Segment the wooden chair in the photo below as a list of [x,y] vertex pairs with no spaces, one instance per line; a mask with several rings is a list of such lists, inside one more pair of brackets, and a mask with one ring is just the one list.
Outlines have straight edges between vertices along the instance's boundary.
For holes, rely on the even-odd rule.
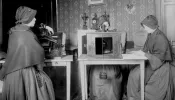
[[147,34],[149,34],[147,32],[143,30],[140,30],[134,33],[133,34],[134,49],[138,50],[142,49],[144,45],[147,38]]

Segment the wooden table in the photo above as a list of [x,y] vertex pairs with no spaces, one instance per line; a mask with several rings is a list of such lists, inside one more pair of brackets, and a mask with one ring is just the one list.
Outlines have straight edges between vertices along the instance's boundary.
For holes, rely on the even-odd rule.
[[[70,100],[70,91],[71,77],[71,63],[73,60],[73,56],[72,55],[68,55],[66,56],[61,58],[55,59],[46,59],[45,61],[46,65],[51,66],[66,66],[66,86],[67,92],[66,97],[67,99],[65,100]],[[6,61],[2,60],[0,62],[1,64],[5,62]]]
[[104,64],[116,65],[133,64],[138,64],[140,65],[141,85],[141,100],[144,100],[144,65],[145,67],[144,62],[147,58],[144,56],[139,56],[131,54],[122,54],[123,59],[109,59],[105,58],[101,59],[92,57],[85,55],[82,54],[78,59],[79,63],[80,76],[81,82],[81,88],[82,96],[82,100],[86,100],[88,99],[87,86],[87,70],[86,65],[106,65]]

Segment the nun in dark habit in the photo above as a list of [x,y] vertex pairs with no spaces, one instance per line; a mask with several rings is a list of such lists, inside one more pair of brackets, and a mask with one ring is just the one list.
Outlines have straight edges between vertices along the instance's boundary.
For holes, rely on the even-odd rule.
[[[170,63],[172,60],[172,54],[170,45],[168,40],[164,33],[159,30],[158,27],[158,22],[155,16],[151,15],[148,15],[141,23],[142,27],[149,33],[143,49],[144,50],[137,51],[133,53],[140,55],[145,55],[148,59],[145,64],[145,94],[145,100],[172,100],[172,96],[175,94],[172,94],[172,85],[173,85],[172,81],[172,77]],[[132,70],[131,70],[128,81],[127,90],[127,94],[128,100],[141,100],[140,85],[140,69],[141,68],[137,67]]]
[[50,79],[44,72],[42,68],[44,64],[44,50],[40,44],[39,45],[38,40],[37,38],[31,30],[30,27],[34,27],[36,19],[35,16],[37,12],[36,10],[30,8],[25,6],[22,6],[17,9],[16,14],[16,26],[12,27],[9,32],[9,36],[8,47],[7,53],[4,65],[0,71],[0,80],[3,80],[4,84],[2,92],[2,100],[55,100],[54,92],[51,80]]

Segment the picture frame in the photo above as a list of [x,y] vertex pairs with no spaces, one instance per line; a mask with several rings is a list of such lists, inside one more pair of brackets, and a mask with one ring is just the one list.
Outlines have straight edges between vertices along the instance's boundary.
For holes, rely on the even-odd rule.
[[88,0],[88,6],[93,5],[103,4],[104,2],[104,0]]

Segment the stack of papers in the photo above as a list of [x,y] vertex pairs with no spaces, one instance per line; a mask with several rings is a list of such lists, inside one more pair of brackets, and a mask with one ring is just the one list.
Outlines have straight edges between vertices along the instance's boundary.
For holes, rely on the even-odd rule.
[[61,59],[63,57],[54,57],[54,59]]

